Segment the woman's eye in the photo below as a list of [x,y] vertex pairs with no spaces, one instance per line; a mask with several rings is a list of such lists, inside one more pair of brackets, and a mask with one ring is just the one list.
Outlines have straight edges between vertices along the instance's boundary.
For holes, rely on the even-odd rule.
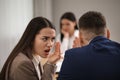
[[68,23],[65,25],[69,26],[71,24]]
[[42,38],[43,41],[47,41],[47,38]]
[[50,41],[54,42],[55,40],[55,38]]

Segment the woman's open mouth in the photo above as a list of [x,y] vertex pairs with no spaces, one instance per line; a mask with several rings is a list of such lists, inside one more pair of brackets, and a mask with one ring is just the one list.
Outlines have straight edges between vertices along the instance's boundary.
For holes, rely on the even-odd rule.
[[50,52],[50,49],[46,49],[48,50],[45,50],[45,52]]
[[47,49],[43,51],[46,53],[44,54],[48,55],[50,51],[50,49]]

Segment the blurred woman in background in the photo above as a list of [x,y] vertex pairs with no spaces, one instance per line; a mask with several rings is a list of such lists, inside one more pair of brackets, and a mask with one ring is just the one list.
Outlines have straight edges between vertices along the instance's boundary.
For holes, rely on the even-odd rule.
[[[78,37],[79,33],[79,31],[77,25],[77,21],[75,16],[74,13],[70,12],[67,12],[63,14],[60,19],[60,32],[57,36],[56,40],[60,42],[61,44],[61,48],[62,56],[64,59],[64,54],[66,50],[73,48],[73,42],[76,37]],[[57,64],[57,71],[55,72],[59,72],[60,70],[63,59],[61,59]]]

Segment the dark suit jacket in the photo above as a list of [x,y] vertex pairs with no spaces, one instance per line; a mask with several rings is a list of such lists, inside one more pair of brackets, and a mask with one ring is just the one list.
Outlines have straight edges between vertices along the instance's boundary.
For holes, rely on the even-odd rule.
[[59,75],[58,80],[120,80],[120,44],[117,43],[105,38],[106,37],[99,36],[97,37],[95,37],[89,44],[89,45],[79,48],[69,49],[71,50],[66,51],[65,58],[63,62],[61,70]]
[[[7,71],[6,74],[6,79],[4,80],[39,80],[38,75],[35,68],[33,63],[31,59],[30,59],[25,55],[23,53],[19,53],[15,58],[12,63],[10,67],[10,71]],[[51,65],[47,64],[45,64],[44,67],[44,71],[42,75],[42,80],[53,80],[53,75],[55,67]]]

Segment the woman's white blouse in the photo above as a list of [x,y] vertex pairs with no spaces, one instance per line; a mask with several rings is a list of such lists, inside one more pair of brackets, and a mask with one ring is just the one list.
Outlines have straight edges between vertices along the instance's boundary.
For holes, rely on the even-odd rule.
[[[68,38],[63,38],[63,39],[62,43],[60,37],[61,37],[59,33],[56,38],[57,43],[59,41],[61,44],[61,50],[62,54],[61,55],[64,59],[65,51],[72,48],[73,48],[73,42],[76,36],[77,38],[79,35],[79,30],[75,30],[74,35]],[[61,65],[63,61],[63,59],[62,59],[58,62],[57,63],[57,68],[56,72],[59,72],[61,67]]]

